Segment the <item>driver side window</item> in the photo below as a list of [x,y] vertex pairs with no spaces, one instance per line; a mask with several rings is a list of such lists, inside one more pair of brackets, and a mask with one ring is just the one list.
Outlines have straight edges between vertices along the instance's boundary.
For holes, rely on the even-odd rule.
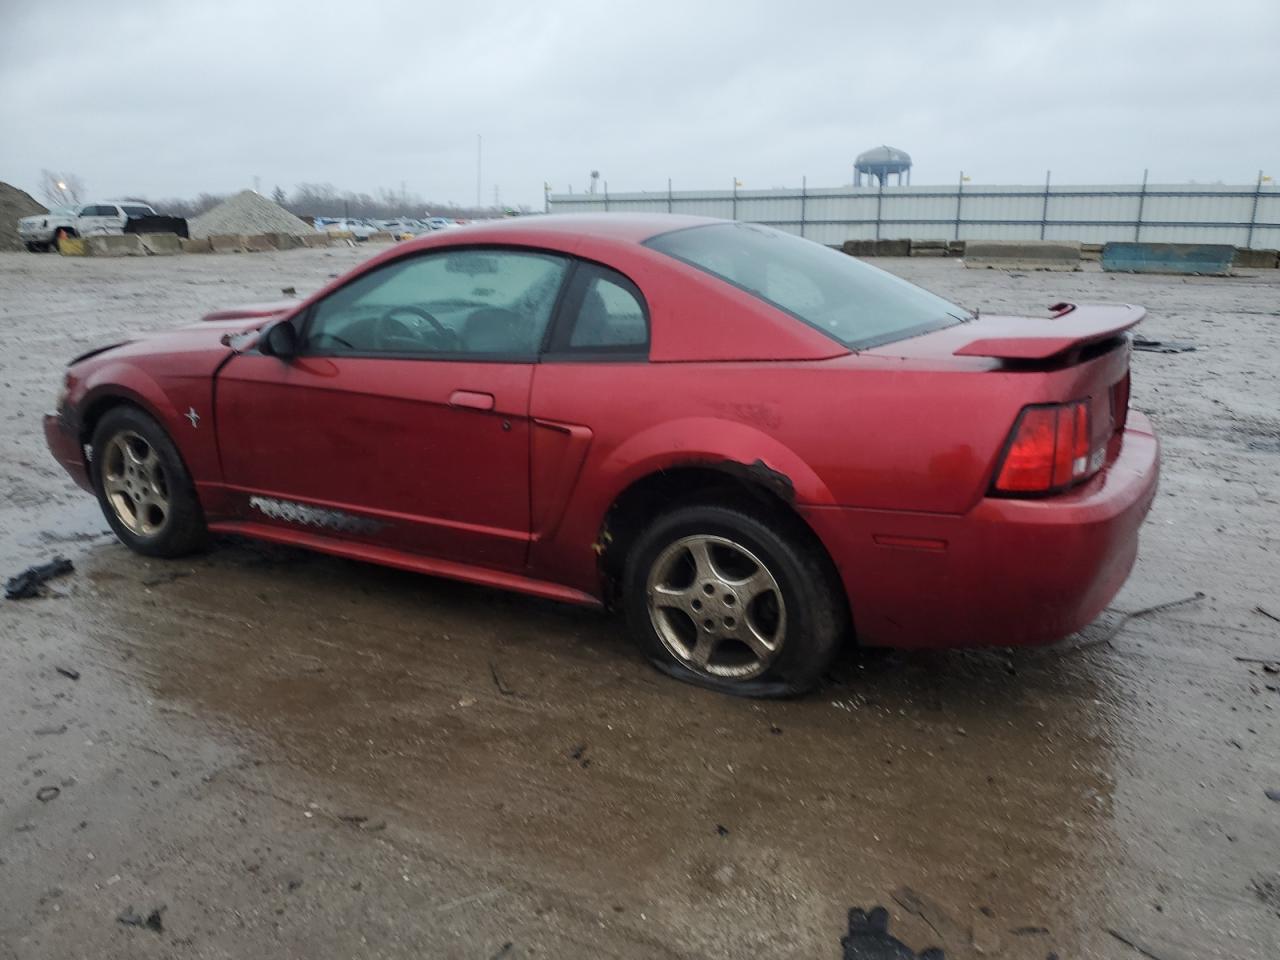
[[485,248],[453,248],[398,260],[362,276],[327,296],[313,307],[306,328],[302,353],[315,356],[391,356],[409,358],[533,360],[537,355],[568,265],[564,258],[540,252]]

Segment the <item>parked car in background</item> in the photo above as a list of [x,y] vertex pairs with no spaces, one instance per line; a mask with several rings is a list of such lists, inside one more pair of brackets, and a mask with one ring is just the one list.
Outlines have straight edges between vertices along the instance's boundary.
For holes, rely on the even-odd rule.
[[33,252],[56,250],[58,238],[76,235],[76,219],[79,206],[63,206],[52,209],[46,213],[22,218],[18,222],[18,233],[27,250]]
[[155,210],[145,203],[123,200],[119,201],[110,200],[88,203],[81,206],[75,224],[75,231],[80,236],[119,235],[125,233],[125,226],[130,219],[157,215]]
[[405,217],[380,221],[383,229],[398,238],[409,236],[417,236],[426,232],[430,232],[430,228],[421,221]]
[[1056,304],[1037,318],[974,313],[856,259],[767,226],[667,215],[538,216],[479,224],[393,246],[306,299],[213,312],[202,321],[90,352],[71,362],[45,433],[54,456],[99,503],[118,538],[144,556],[179,556],[202,546],[210,532],[238,534],[569,602],[621,607],[643,652],[666,674],[737,695],[787,695],[812,688],[850,635],[865,645],[916,648],[1053,642],[1092,621],[1119,591],[1136,559],[1139,529],[1156,493],[1160,446],[1146,417],[1129,407],[1131,336],[1144,311],[1128,304]]
[[426,220],[427,225],[432,231],[450,228],[456,226],[455,222],[445,217],[431,217]]
[[323,226],[318,218],[315,226],[320,232],[337,233],[348,233],[358,241],[365,241],[374,233],[380,231],[381,227],[369,221],[356,218],[334,218],[325,220]]

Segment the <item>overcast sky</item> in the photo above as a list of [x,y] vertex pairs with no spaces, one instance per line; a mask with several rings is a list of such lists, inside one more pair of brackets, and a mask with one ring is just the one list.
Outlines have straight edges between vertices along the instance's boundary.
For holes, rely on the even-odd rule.
[[308,181],[368,192],[401,186],[431,199],[472,203],[476,196],[476,135],[483,134],[483,199],[542,206],[542,183],[581,191],[596,168],[614,192],[645,189],[729,187],[735,175],[749,188],[849,183],[852,157],[882,142],[906,149],[914,159],[913,184],[953,183],[962,169],[977,183],[1040,183],[1049,168],[1056,183],[1132,183],[1149,167],[1152,182],[1252,182],[1261,167],[1280,179],[1280,0],[1111,2],[786,2],[449,2],[425,0],[209,0],[198,2],[0,0],[0,179],[35,192],[42,168],[74,171],[93,195],[185,196],[242,189],[259,177],[263,192]]

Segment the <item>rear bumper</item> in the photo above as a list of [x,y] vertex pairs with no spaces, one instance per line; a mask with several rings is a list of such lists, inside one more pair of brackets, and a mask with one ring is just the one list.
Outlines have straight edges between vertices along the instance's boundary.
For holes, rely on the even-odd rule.
[[46,441],[51,453],[78,485],[87,491],[94,492],[84,458],[84,453],[74,429],[56,414],[46,414],[43,421]]
[[804,507],[800,510],[828,548],[845,584],[860,642],[870,646],[923,647],[1048,644],[1095,620],[1123,585],[1137,557],[1138,531],[1151,506],[1158,485],[1159,445],[1147,418],[1135,412],[1131,414],[1115,460],[1098,476],[1070,492],[1038,500],[985,498],[967,514],[958,516],[830,507]]

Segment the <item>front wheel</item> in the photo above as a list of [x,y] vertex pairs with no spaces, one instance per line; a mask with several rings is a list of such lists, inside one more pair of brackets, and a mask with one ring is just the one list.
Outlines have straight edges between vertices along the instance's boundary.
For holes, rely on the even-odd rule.
[[799,521],[788,523],[764,513],[723,505],[697,505],[678,509],[656,519],[631,549],[624,571],[623,600],[631,631],[655,667],[679,679],[738,696],[774,697],[800,694],[815,687],[839,649],[847,628],[846,606],[837,581],[815,538],[799,527]]
[[155,420],[137,408],[124,406],[107,411],[95,429],[92,442],[92,468],[94,483],[104,515],[120,540],[133,551],[149,556],[178,557],[200,549],[206,537],[205,519],[189,475],[172,441]]

